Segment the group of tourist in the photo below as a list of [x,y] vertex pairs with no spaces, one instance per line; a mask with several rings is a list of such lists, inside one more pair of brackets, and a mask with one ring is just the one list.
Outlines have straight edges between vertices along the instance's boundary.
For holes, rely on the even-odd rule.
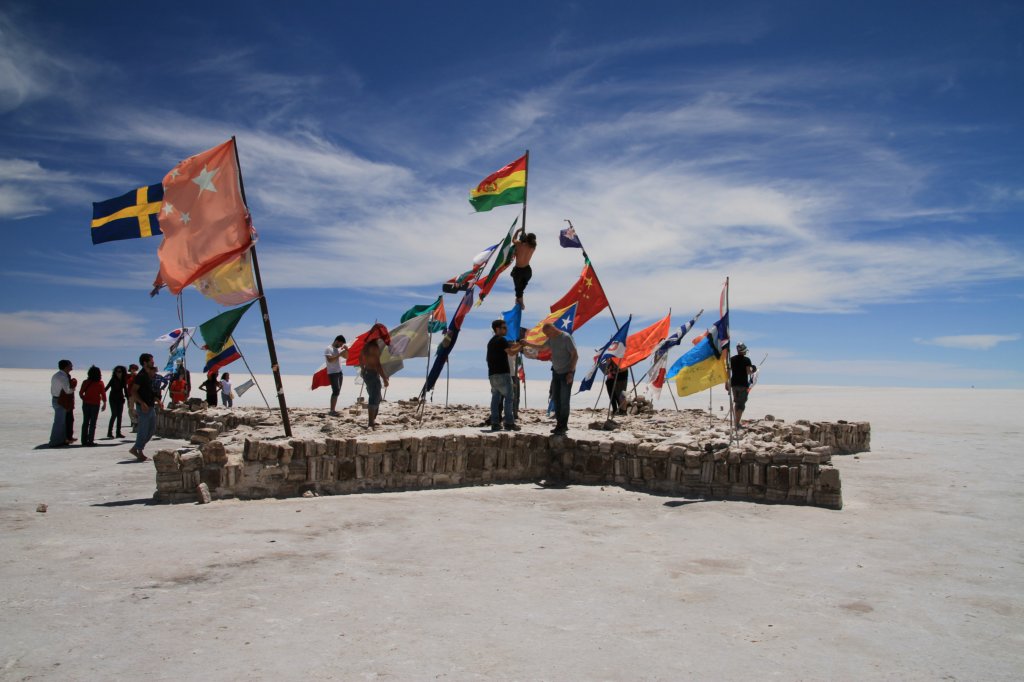
[[[96,446],[96,432],[100,414],[110,408],[106,439],[127,438],[122,431],[122,421],[126,406],[135,441],[129,452],[142,462],[149,459],[143,450],[156,431],[156,411],[162,407],[165,386],[168,390],[171,405],[186,402],[191,391],[191,376],[181,364],[169,379],[158,375],[152,354],[144,353],[139,356],[139,364],[114,366],[108,382],[104,382],[101,370],[96,365],[90,366],[80,388],[77,378],[71,376],[73,362],[63,359],[58,362],[58,371],[51,377],[51,396],[54,418],[48,445],[52,448],[68,447],[79,441],[74,429],[75,394],[82,400],[82,422],[79,442],[83,446]],[[232,407],[232,390],[229,373],[224,372],[218,380],[216,371],[212,371],[200,388],[205,389],[208,404],[215,407],[219,393],[225,406]]]

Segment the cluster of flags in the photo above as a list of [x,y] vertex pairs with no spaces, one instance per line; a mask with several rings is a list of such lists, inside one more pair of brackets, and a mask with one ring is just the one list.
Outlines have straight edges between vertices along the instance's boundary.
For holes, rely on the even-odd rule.
[[168,172],[162,182],[138,188],[113,199],[93,203],[91,237],[94,244],[163,235],[158,250],[159,269],[154,282],[154,291],[165,286],[174,294],[179,294],[186,286],[193,285],[205,296],[225,306],[238,305],[259,297],[251,257],[254,233],[249,212],[241,191],[241,179],[234,139],[182,161]]
[[[93,204],[92,237],[93,244],[161,235],[154,292],[165,286],[175,295],[191,284],[205,296],[225,306],[240,306],[215,317],[199,326],[207,354],[204,372],[215,371],[242,357],[231,332],[259,294],[253,263],[254,228],[244,199],[235,143],[233,139],[180,162],[158,183],[137,188],[118,197]],[[393,329],[377,322],[350,345],[347,365],[359,365],[360,350],[369,342],[381,347],[381,363],[388,376],[403,369],[406,359],[430,356],[430,334],[444,331],[421,394],[432,390],[458,338],[466,314],[487,297],[502,273],[514,263],[514,237],[519,221],[518,215],[501,241],[482,250],[472,260],[470,269],[442,283],[444,293],[465,292],[453,317],[448,320],[441,295],[432,303],[410,307]],[[590,390],[599,368],[606,372],[613,363],[621,372],[654,355],[644,377],[658,396],[666,380],[675,379],[678,395],[689,395],[728,379],[728,280],[722,292],[719,321],[694,341],[694,346],[666,370],[668,350],[678,345],[701,316],[702,310],[670,335],[671,314],[630,335],[631,316],[596,353],[592,367],[580,384],[580,391]],[[550,306],[550,314],[528,330],[522,330],[522,310],[518,305],[502,314],[508,323],[508,339],[544,344],[543,326],[548,323],[572,334],[610,305],[578,234],[571,224],[558,235],[561,247],[582,249],[584,264],[579,277],[566,294]],[[469,202],[478,213],[503,205],[524,204],[523,221],[527,195],[529,158],[529,152],[486,177],[470,191]],[[168,367],[173,368],[182,358],[196,328],[179,328],[157,339],[170,344]],[[312,388],[329,384],[324,366],[313,377]],[[526,349],[525,356],[549,361],[550,352]]]
[[[235,142],[233,138],[213,148],[192,156],[179,163],[164,176],[162,182],[141,187],[109,200],[93,203],[91,237],[94,244],[160,235],[162,239],[157,249],[158,267],[153,293],[166,286],[175,296],[191,284],[204,296],[224,306],[242,306],[216,316],[199,327],[206,352],[205,372],[215,371],[243,357],[231,334],[244,313],[259,296],[253,261],[254,232],[249,211],[244,198]],[[195,327],[174,329],[156,340],[171,343],[166,371],[171,372],[184,361],[185,351],[196,331]]]

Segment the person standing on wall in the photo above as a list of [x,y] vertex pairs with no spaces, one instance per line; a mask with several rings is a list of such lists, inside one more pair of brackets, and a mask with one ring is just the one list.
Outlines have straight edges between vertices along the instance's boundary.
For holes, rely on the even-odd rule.
[[327,372],[331,387],[330,408],[329,415],[334,416],[338,415],[336,408],[343,380],[342,364],[341,359],[348,357],[348,348],[344,335],[338,335],[330,345],[324,351]]
[[731,376],[730,387],[732,394],[734,406],[734,426],[738,429],[742,428],[741,418],[746,406],[750,384],[750,378],[756,371],[756,367],[747,356],[748,350],[746,344],[740,343],[737,347],[737,354],[730,358],[730,372]]
[[548,339],[542,344],[534,344],[523,341],[523,345],[538,349],[549,348],[551,352],[552,373],[551,388],[551,398],[555,408],[556,425],[551,434],[562,437],[567,433],[570,410],[570,399],[578,356],[574,339],[570,334],[560,330],[552,323],[545,323],[541,330]]
[[516,355],[522,347],[517,343],[510,343],[506,337],[507,331],[507,324],[503,318],[492,321],[493,335],[487,345],[486,360],[491,391],[490,431],[500,431],[502,427],[502,414],[504,414],[504,430],[515,431],[521,430],[514,422],[512,375],[510,371],[510,358]]

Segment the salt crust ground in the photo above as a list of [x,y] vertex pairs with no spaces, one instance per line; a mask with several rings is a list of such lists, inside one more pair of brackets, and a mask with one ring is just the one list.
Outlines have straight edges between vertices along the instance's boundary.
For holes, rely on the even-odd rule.
[[222,501],[207,506],[146,504],[154,489],[151,465],[131,463],[124,444],[54,451],[33,449],[48,433],[47,371],[0,370],[0,614],[0,676],[4,679],[554,679],[1019,679],[1024,668],[1024,512],[1020,455],[1024,391],[869,389],[761,386],[752,397],[750,417],[870,420],[873,452],[833,459],[842,472],[845,510],[676,499],[597,488],[542,489],[526,485],[256,502]]

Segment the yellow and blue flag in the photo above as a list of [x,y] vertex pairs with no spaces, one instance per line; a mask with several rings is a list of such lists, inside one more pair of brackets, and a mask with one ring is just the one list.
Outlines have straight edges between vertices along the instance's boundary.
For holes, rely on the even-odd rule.
[[719,335],[720,326],[717,322],[715,328],[709,331],[700,342],[676,361],[667,373],[667,379],[675,378],[677,394],[681,397],[690,395],[728,381],[728,371],[726,367],[727,355],[723,350]]
[[163,185],[158,183],[139,188],[112,199],[93,203],[93,219],[91,225],[92,244],[120,240],[145,237],[162,234],[158,220],[163,198]]

